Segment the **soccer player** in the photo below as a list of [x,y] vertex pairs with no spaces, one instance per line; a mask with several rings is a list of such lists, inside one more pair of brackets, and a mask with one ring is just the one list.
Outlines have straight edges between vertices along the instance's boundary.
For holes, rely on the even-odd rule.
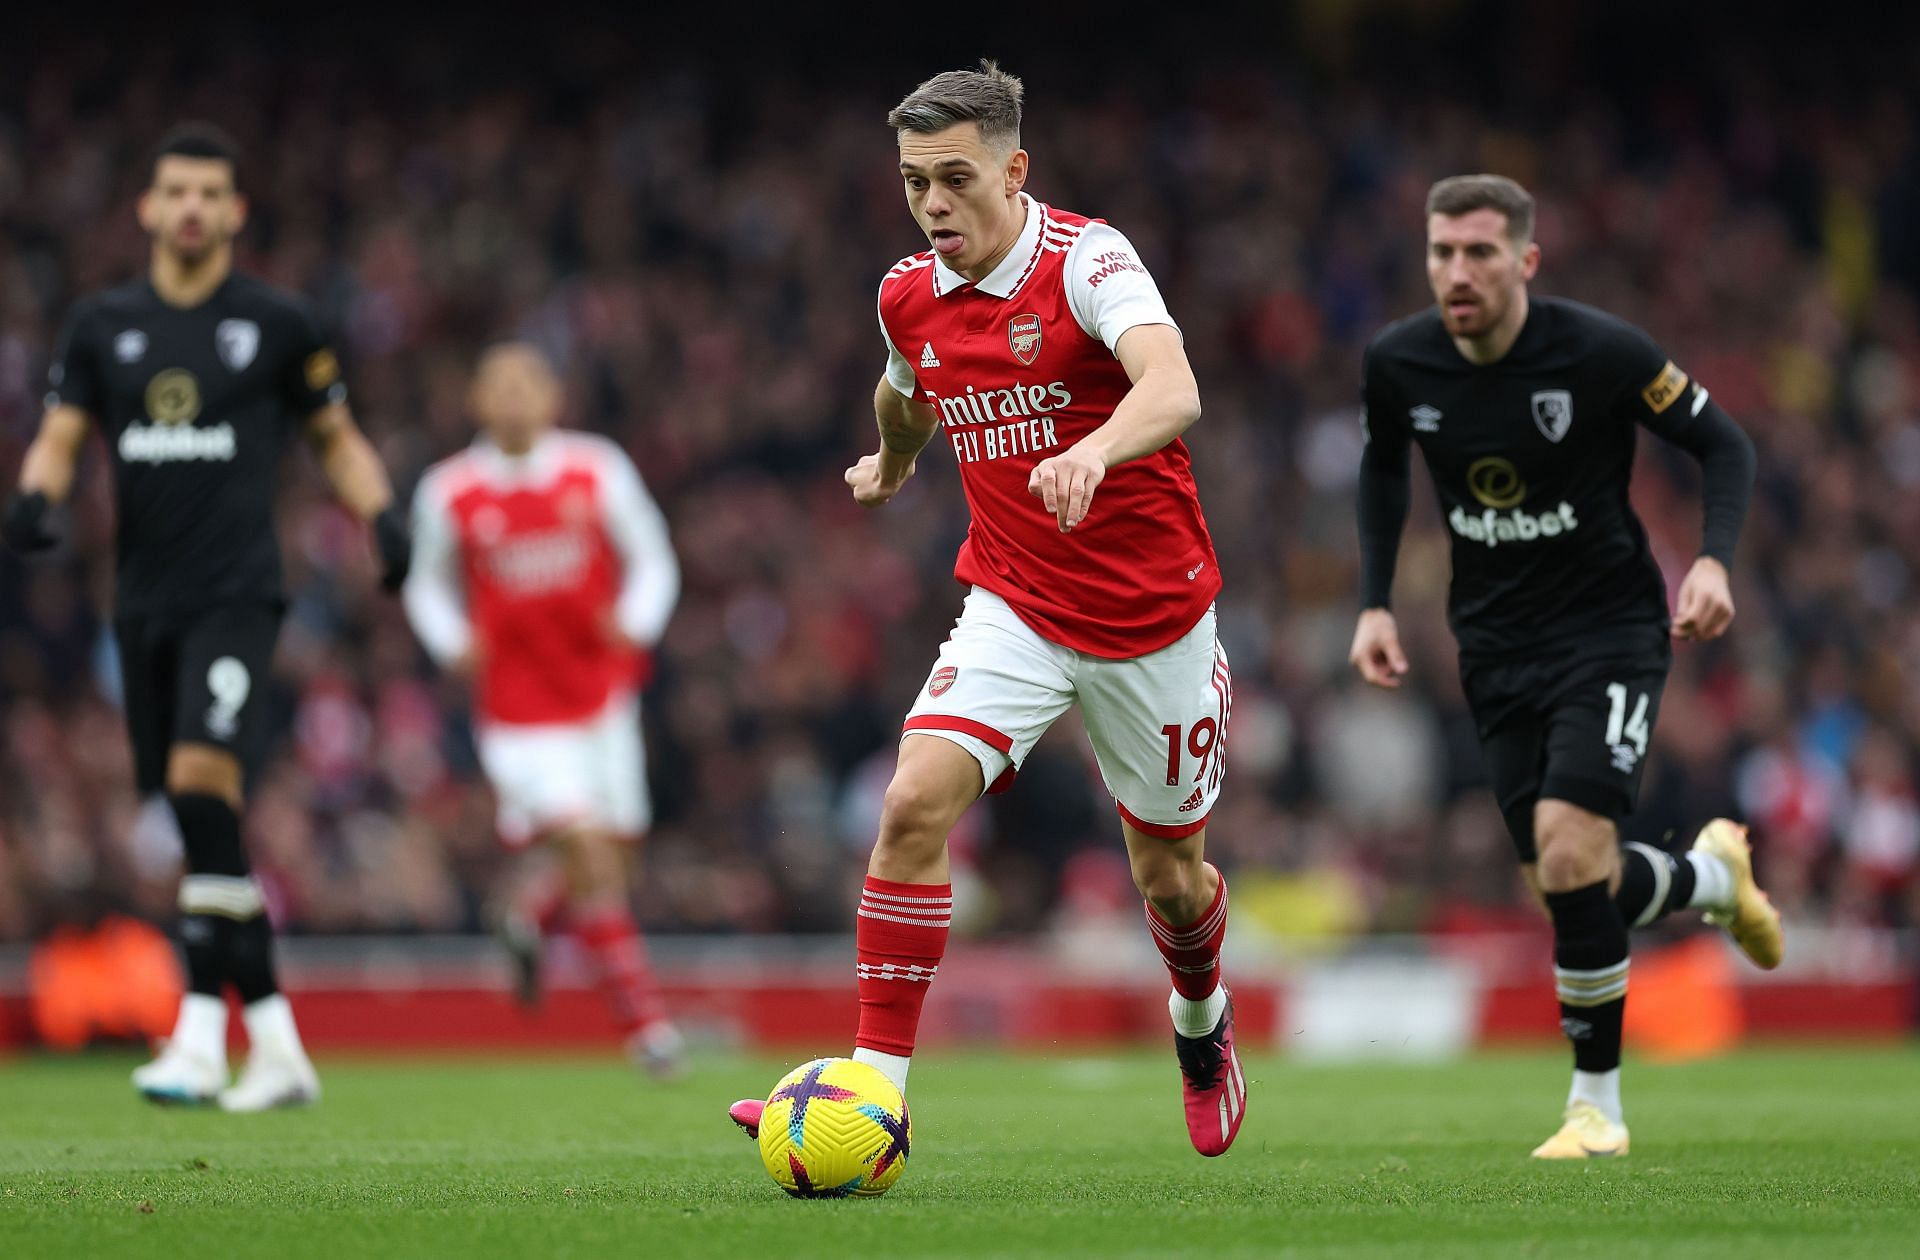
[[[908,716],[856,919],[859,1020],[853,1057],[876,1066],[904,1089],[923,1001],[944,953],[951,913],[947,833],[983,791],[1004,790],[1041,734],[1077,703],[1118,815],[1150,931],[1173,979],[1170,1005],[1190,1139],[1205,1156],[1227,1151],[1244,1118],[1246,1092],[1219,955],[1227,918],[1226,883],[1204,857],[1206,819],[1220,789],[1231,686],[1212,607],[1221,582],[1181,434],[1199,418],[1201,404],[1179,331],[1128,239],[1106,224],[1048,206],[1024,194],[1030,156],[1019,146],[1022,83],[988,62],[926,80],[890,113],[908,207],[933,248],[898,262],[881,281],[877,307],[889,358],[874,399],[880,446],[844,474],[858,504],[879,508],[903,489],[923,448],[940,434],[958,462],[972,520],[954,574],[969,589],[962,614]],[[732,1109],[737,1123],[756,1131],[761,1104],[749,1100]]]
[[[1401,531],[1409,507],[1409,441],[1420,444],[1452,537],[1449,619],[1459,645],[1462,680],[1496,795],[1527,880],[1551,916],[1562,1028],[1573,1045],[1576,1066],[1562,1128],[1532,1153],[1541,1159],[1617,1155],[1629,1150],[1618,1090],[1622,1019],[1628,976],[1628,931],[1688,906],[1705,910],[1761,968],[1777,967],[1784,947],[1780,918],[1754,880],[1745,828],[1723,819],[1709,821],[1682,860],[1642,844],[1618,845],[1617,821],[1633,808],[1675,640],[1717,639],[1735,616],[1727,577],[1755,471],[1751,443],[1708,393],[1639,329],[1592,308],[1527,292],[1539,265],[1530,194],[1505,177],[1471,174],[1439,181],[1427,200],[1427,271],[1437,307],[1389,326],[1366,350],[1363,373],[1365,439],[1357,500],[1364,589],[1350,660],[1370,684],[1396,688],[1409,669],[1388,604]],[[1675,618],[1628,493],[1638,426],[1685,449],[1702,465],[1705,521],[1701,551],[1680,588]]]
[[[633,1058],[657,1076],[677,1072],[682,1044],[657,991],[630,909],[629,849],[651,824],[637,694],[679,593],[679,570],[663,518],[627,455],[605,437],[556,429],[564,394],[548,361],[530,344],[494,346],[480,360],[469,402],[482,434],[470,447],[431,468],[416,491],[413,516],[416,560],[403,600],[417,635],[438,663],[473,680],[480,758],[498,799],[498,830],[504,844],[529,854],[502,932],[519,965],[523,1001],[536,995],[541,933],[565,922],[592,956]],[[537,858],[555,856],[563,878],[556,887]]]
[[[5,513],[6,540],[28,553],[54,545],[51,509],[68,497],[90,425],[101,425],[111,454],[118,508],[115,628],[139,789],[166,793],[184,842],[186,869],[178,895],[189,982],[173,1035],[158,1058],[134,1072],[135,1087],[155,1101],[217,1102],[231,1111],[317,1101],[320,1086],[275,978],[270,926],[240,838],[244,787],[263,750],[261,695],[284,605],[272,501],[287,438],[303,432],[341,503],[373,527],[387,587],[397,588],[407,569],[410,542],[385,470],[349,414],[337,360],[304,301],[234,269],[233,240],[247,221],[235,145],[215,128],[187,123],[160,143],[137,214],[152,243],[147,277],[77,303],[51,368],[47,409]],[[244,1074],[228,1087],[226,988],[238,993],[251,1050]]]

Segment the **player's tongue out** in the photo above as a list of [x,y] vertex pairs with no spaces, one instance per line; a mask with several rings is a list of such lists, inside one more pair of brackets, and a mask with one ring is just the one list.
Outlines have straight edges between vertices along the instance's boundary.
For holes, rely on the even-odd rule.
[[936,251],[944,257],[951,257],[962,249],[965,244],[965,237],[959,233],[948,231],[944,231],[933,234],[932,242]]

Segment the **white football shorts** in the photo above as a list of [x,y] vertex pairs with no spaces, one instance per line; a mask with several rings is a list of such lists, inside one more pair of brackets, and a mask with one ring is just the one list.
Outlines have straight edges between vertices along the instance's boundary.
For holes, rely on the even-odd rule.
[[497,826],[503,843],[520,848],[554,830],[585,823],[628,837],[642,836],[652,824],[638,698],[631,694],[616,694],[599,714],[582,722],[559,724],[482,723],[475,732],[480,761],[498,799]]
[[1124,820],[1143,833],[1166,839],[1180,839],[1202,829],[1224,778],[1225,737],[1231,708],[1231,682],[1227,658],[1217,639],[1212,608],[1181,639],[1141,657],[1117,660],[1091,656],[1049,641],[1024,622],[1003,599],[976,586],[966,598],[963,611],[904,723],[904,733],[942,737],[968,750],[980,764],[989,791],[1004,791],[1038,739],[1071,705],[1078,703],[1105,784]]

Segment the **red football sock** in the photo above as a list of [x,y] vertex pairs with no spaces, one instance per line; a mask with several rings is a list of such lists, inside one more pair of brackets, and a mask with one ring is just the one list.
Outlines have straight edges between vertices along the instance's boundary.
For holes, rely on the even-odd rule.
[[855,1046],[906,1057],[912,1054],[922,1005],[945,948],[951,921],[952,903],[951,884],[900,884],[868,875],[856,920],[857,974],[860,1014]]
[[576,913],[575,935],[594,958],[601,987],[624,1033],[630,1033],[666,1018],[666,1010],[646,957],[644,946],[630,913],[625,908],[607,908]]
[[1219,954],[1226,930],[1228,903],[1225,879],[1221,875],[1215,896],[1205,911],[1191,924],[1176,927],[1168,922],[1148,903],[1145,910],[1152,934],[1169,970],[1174,988],[1182,997],[1197,1001],[1208,998],[1218,985],[1220,973]]

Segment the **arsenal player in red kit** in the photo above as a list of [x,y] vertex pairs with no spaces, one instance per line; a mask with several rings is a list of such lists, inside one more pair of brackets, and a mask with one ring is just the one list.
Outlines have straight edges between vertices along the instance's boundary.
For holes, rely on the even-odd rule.
[[628,847],[651,823],[637,695],[647,660],[678,599],[679,571],[662,516],[624,451],[605,437],[553,428],[563,403],[561,387],[546,359],[529,344],[505,344],[482,356],[470,402],[483,434],[472,446],[429,469],[416,492],[413,519],[419,559],[404,589],[405,608],[420,640],[439,663],[472,679],[479,757],[498,798],[498,828],[503,844],[528,852],[518,889],[501,927],[519,968],[523,1001],[536,996],[542,932],[566,925],[592,957],[635,1060],[659,1076],[679,1070],[681,1041],[660,1000],[630,911]]
[[[907,203],[933,248],[898,262],[882,281],[877,305],[889,360],[874,401],[881,446],[845,473],[857,503],[879,508],[898,492],[937,433],[958,460],[972,521],[954,573],[969,590],[962,613],[908,716],[856,920],[859,1021],[853,1057],[879,1068],[904,1090],[923,1001],[944,953],[952,909],[946,836],[981,793],[1004,789],[1050,723],[1077,704],[1116,809],[1149,929],[1172,977],[1171,1011],[1190,1139],[1204,1156],[1226,1152],[1244,1119],[1246,1086],[1218,961],[1228,912],[1225,880],[1203,859],[1207,817],[1221,786],[1232,687],[1212,608],[1221,582],[1181,434],[1200,417],[1199,395],[1179,331],[1129,241],[1111,226],[1040,203],[1023,192],[1030,157],[1019,145],[1022,83],[987,61],[978,70],[943,73],[922,84],[891,112]],[[756,1132],[762,1103],[743,1101],[730,1114]]]

